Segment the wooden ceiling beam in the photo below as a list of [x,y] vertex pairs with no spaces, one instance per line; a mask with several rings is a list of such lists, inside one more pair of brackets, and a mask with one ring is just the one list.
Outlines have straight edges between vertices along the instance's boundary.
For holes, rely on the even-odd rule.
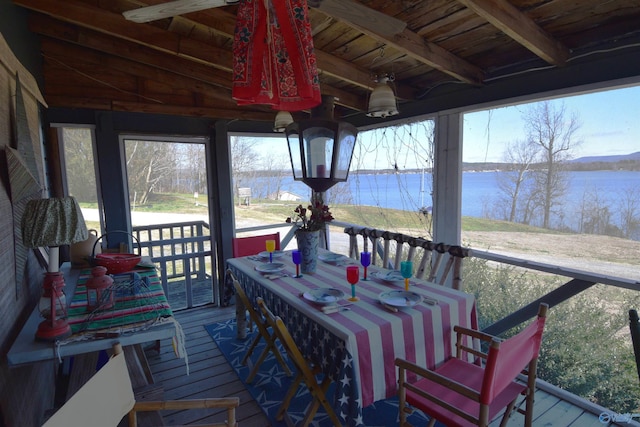
[[275,117],[275,113],[271,111],[266,112],[249,109],[243,109],[241,106],[235,109],[225,108],[197,107],[187,107],[168,105],[161,105],[146,103],[141,103],[113,101],[112,106],[113,111],[136,112],[140,112],[181,116],[202,117],[208,117],[214,119],[243,120],[273,121]]
[[570,54],[570,50],[540,27],[530,18],[506,0],[457,0],[507,35],[550,64],[561,66],[565,64]]
[[107,11],[76,0],[66,0],[62,2],[54,2],[46,0],[15,0],[14,3],[25,8],[52,16],[57,19],[101,32],[119,38],[123,38],[151,48],[181,57],[205,63],[229,72],[231,71],[231,52],[204,42],[186,37],[148,25],[141,25],[128,21],[120,14]]
[[[90,69],[86,69],[85,65],[88,58],[98,56],[95,61],[97,66],[107,69],[118,70],[122,73],[146,80],[152,80],[176,89],[181,89],[203,94],[226,103],[231,103],[231,91],[196,80],[141,63],[114,56],[106,56],[102,54],[79,46],[44,38],[42,43],[48,55],[47,59],[56,61],[67,69],[69,73],[79,73],[89,77],[93,75]],[[107,85],[110,83],[94,80],[98,84]]]
[[[41,0],[16,0],[15,3],[32,10],[52,16],[56,19],[72,24],[132,42],[147,48],[174,55],[179,59],[193,61],[203,65],[211,66],[226,72],[230,72],[232,65],[231,53],[202,42],[175,34],[146,24],[138,24],[127,21],[119,14],[106,11],[99,11],[75,0],[64,1],[64,7],[56,2],[49,2]],[[366,101],[355,95],[339,88],[324,86],[323,91],[336,97],[336,103],[355,110],[362,111],[367,109]],[[129,58],[142,63],[147,63],[148,52],[141,56],[129,49],[130,54]],[[82,44],[83,40],[79,36],[76,42]],[[39,28],[37,32],[47,32]],[[212,75],[217,71],[211,70]],[[109,43],[105,39],[102,43]],[[98,45],[95,49],[102,49]]]
[[[372,89],[374,82],[372,81],[370,71],[316,48],[315,51],[319,72],[324,73],[363,88]],[[216,34],[223,35],[232,40],[235,28],[235,16],[219,8],[204,11],[190,18],[192,21],[206,26],[215,29]],[[409,86],[396,82],[395,87],[397,92],[396,95],[402,99],[414,99],[415,95],[415,90]],[[180,17],[176,17],[172,19],[185,19]],[[346,95],[339,97],[344,100]],[[158,4],[155,0],[153,3]]]
[[[325,73],[329,75],[367,89],[372,90],[376,83],[372,78],[371,71],[361,67],[355,66],[354,64],[322,51],[316,50],[315,52],[319,67],[320,73]],[[395,82],[396,97],[407,100],[413,100],[415,97],[415,89],[405,84]]]
[[167,61],[166,54],[162,53],[155,49],[122,39],[118,39],[96,31],[70,24],[66,24],[52,18],[38,14],[33,14],[30,18],[30,30],[44,36],[66,42],[75,44],[101,52],[151,66],[193,79],[228,89],[231,87],[231,73],[216,69],[212,66],[178,57],[174,57],[171,61]]
[[[331,16],[337,19],[341,20],[361,32],[373,38],[386,45],[392,46],[401,52],[415,59],[455,78],[464,82],[476,85],[481,85],[484,78],[484,72],[479,68],[435,44],[428,41],[416,33],[406,28],[402,31],[394,35],[387,35],[360,26],[354,22],[349,22],[344,19],[335,16]],[[328,12],[320,10],[324,13]]]

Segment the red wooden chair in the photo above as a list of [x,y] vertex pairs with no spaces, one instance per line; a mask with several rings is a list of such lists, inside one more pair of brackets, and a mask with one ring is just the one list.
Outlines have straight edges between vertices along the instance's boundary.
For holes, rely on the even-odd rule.
[[[406,419],[407,412],[411,412],[406,403],[421,410],[431,417],[429,427],[433,426],[437,419],[450,427],[475,426],[485,427],[505,410],[500,426],[505,426],[519,395],[525,394],[525,426],[532,426],[532,421],[537,362],[548,305],[544,303],[540,304],[537,319],[515,336],[505,340],[500,339],[481,332],[457,326],[453,328],[457,335],[456,357],[452,357],[435,370],[425,369],[405,360],[396,359],[395,363],[399,368],[399,397],[400,427],[408,426]],[[467,345],[470,336],[490,343],[488,354]],[[414,382],[407,381],[407,372],[417,375],[419,379]],[[520,373],[526,375],[526,384],[516,380]],[[476,356],[476,362],[469,362],[469,353]]]
[[241,257],[251,255],[255,255],[266,250],[266,240],[275,240],[276,244],[276,250],[280,250],[280,235],[278,231],[277,233],[255,236],[232,238],[233,250],[233,257]]

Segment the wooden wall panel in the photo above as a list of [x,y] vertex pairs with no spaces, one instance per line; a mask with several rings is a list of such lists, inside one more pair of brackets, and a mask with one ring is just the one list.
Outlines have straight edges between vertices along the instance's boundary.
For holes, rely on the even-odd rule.
[[54,362],[39,363],[17,368],[11,368],[7,365],[6,354],[39,296],[43,272],[32,251],[30,250],[23,282],[17,287],[15,269],[14,219],[5,150],[9,146],[15,147],[14,135],[15,127],[13,120],[15,109],[16,72],[20,75],[20,79],[23,86],[23,95],[30,135],[33,143],[40,175],[44,175],[39,113],[39,104],[42,99],[34,79],[15,58],[5,41],[0,34],[0,279],[0,356],[0,413],[3,418],[0,425],[12,426],[40,426],[45,412],[53,406],[54,376]]

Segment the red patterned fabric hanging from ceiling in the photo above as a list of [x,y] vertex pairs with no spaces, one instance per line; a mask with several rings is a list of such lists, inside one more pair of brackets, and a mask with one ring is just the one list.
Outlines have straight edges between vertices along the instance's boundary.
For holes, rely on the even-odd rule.
[[316,61],[313,48],[313,41],[308,15],[307,0],[242,0],[238,8],[233,49],[233,80],[232,95],[239,105],[261,104],[270,105],[276,110],[297,111],[313,107],[322,103]]

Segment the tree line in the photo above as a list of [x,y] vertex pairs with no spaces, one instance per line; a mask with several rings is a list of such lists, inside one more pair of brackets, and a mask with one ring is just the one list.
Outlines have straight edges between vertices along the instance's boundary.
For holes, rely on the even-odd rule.
[[[531,105],[524,113],[525,137],[509,143],[503,155],[507,167],[498,179],[500,195],[495,214],[498,219],[538,226],[548,229],[552,228],[551,219],[552,213],[562,213],[562,202],[569,188],[567,171],[588,170],[596,164],[573,162],[569,161],[582,142],[576,135],[581,123],[576,114],[567,112],[563,104],[557,105],[547,101]],[[640,190],[632,185],[621,190],[616,197],[616,206],[609,203],[606,196],[600,193],[597,189],[589,191],[583,195],[579,216],[579,229],[574,231],[592,234],[602,234],[627,238],[640,238]],[[611,165],[630,167],[639,162],[632,160],[622,160]]]

